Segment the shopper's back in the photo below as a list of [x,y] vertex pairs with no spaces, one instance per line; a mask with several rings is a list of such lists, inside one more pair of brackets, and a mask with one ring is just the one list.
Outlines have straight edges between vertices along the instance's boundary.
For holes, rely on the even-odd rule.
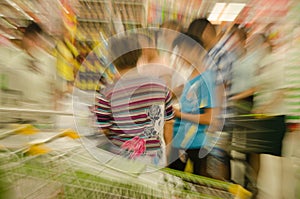
[[173,114],[171,103],[171,96],[170,92],[161,79],[152,76],[140,75],[137,70],[136,65],[141,50],[137,40],[131,37],[123,37],[110,40],[112,60],[120,75],[115,80],[113,84],[99,91],[96,100],[96,111],[97,124],[101,131],[106,131],[106,134],[113,144],[112,151],[129,158],[141,158],[147,162],[154,163],[163,156],[162,144],[164,144],[163,135],[164,120],[168,120],[172,118]]

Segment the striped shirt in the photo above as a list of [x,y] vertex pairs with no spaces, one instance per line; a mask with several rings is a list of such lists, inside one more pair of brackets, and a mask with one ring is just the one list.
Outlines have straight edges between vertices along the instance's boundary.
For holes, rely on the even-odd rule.
[[286,81],[288,89],[286,93],[286,102],[287,114],[286,121],[289,123],[293,123],[300,124],[300,71],[300,60],[299,55],[300,49],[300,45],[298,42],[297,45],[295,45],[288,50],[288,54],[287,54],[285,62],[287,63],[287,67],[285,69]]
[[96,100],[95,114],[96,114],[98,128],[103,129],[109,129],[110,131],[109,138],[114,145],[121,146],[126,141],[131,139],[136,136],[144,139],[146,143],[146,150],[156,149],[161,146],[160,136],[163,132],[164,120],[169,120],[173,118],[173,111],[171,101],[171,93],[163,83],[162,81],[154,77],[150,77],[138,75],[122,78],[117,81],[117,82],[97,93]]

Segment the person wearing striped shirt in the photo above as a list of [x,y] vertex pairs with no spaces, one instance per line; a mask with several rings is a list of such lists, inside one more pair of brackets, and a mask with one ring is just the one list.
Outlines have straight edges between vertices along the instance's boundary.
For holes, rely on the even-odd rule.
[[172,97],[170,92],[162,80],[156,77],[145,74],[140,74],[136,68],[137,62],[141,54],[141,48],[137,39],[132,36],[124,36],[111,39],[109,43],[110,54],[112,62],[117,68],[119,75],[115,80],[113,84],[97,92],[95,108],[95,113],[97,121],[97,126],[101,131],[105,133],[112,144],[110,151],[132,159],[145,159],[152,164],[159,165],[165,165],[166,159],[164,142],[164,130],[170,129],[165,121],[173,119]]

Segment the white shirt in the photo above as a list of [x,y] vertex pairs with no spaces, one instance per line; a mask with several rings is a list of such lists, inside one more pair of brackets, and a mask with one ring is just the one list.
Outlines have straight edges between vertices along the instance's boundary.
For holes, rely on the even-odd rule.
[[[46,52],[41,49],[37,48],[33,53],[32,51],[34,57],[29,56],[26,52],[22,51],[18,52],[13,56],[8,64],[10,70],[9,81],[9,89],[19,90],[23,92],[22,100],[28,101],[27,100],[40,103],[48,105],[52,98],[52,94],[51,87],[54,81],[56,71],[55,66],[56,63],[55,58],[50,55]],[[39,68],[39,72],[32,71],[28,65],[32,64],[33,63]]]
[[[285,78],[285,72],[284,53],[277,52],[273,52],[265,57],[262,61],[259,68],[259,73],[256,77],[255,83],[258,89],[254,97],[254,108],[258,108],[266,105],[270,103],[275,100],[277,100],[276,104],[264,111],[264,113],[275,115],[286,115],[285,104],[285,95],[284,95],[286,87]],[[282,95],[278,96],[278,92],[283,91]]]

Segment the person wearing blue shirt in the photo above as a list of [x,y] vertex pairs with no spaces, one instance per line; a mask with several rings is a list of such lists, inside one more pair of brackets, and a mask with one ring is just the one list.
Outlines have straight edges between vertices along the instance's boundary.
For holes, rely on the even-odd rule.
[[189,26],[187,32],[187,33],[196,37],[202,42],[204,47],[207,52],[204,60],[204,64],[206,69],[214,71],[215,75],[216,95],[216,106],[215,111],[217,116],[214,120],[212,125],[213,125],[215,129],[214,131],[222,131],[224,127],[226,115],[228,110],[226,108],[227,101],[227,97],[229,94],[231,86],[232,72],[232,68],[233,64],[236,59],[235,55],[229,51],[230,45],[227,43],[231,43],[232,35],[234,28],[227,33],[221,34],[217,34],[215,27],[211,23],[208,19],[204,18],[199,18],[192,21]]
[[214,104],[214,87],[213,72],[204,68],[201,63],[201,59],[199,59],[199,54],[204,54],[204,50],[199,43],[198,39],[190,35],[186,35],[182,34],[177,37],[174,42],[174,46],[178,46],[179,53],[185,61],[187,70],[189,66],[193,68],[192,72],[184,86],[183,91],[179,100],[180,110],[175,108],[174,107],[175,119],[173,130],[172,151],[170,168],[184,171],[186,164],[186,159],[189,158],[193,164],[193,173],[200,175],[207,176],[206,171],[206,157],[201,158],[200,149],[204,151],[205,141],[205,133],[211,123]]
[[[214,72],[215,98],[216,105],[214,109],[214,117],[210,126],[210,131],[215,133],[219,135],[224,132],[229,133],[229,137],[232,130],[232,125],[225,120],[232,116],[231,110],[228,105],[228,98],[231,88],[232,74],[232,70],[233,64],[236,59],[237,53],[236,55],[237,50],[234,45],[238,43],[237,39],[233,34],[237,28],[235,25],[225,32],[217,34],[217,32],[214,26],[208,19],[204,18],[199,18],[193,20],[190,24],[187,30],[188,34],[192,35],[198,38],[203,44],[203,46],[207,52],[203,61],[203,64],[206,70],[210,70]],[[224,172],[216,179],[221,179],[230,180],[230,171],[231,173],[229,154],[227,154],[225,159],[224,168]],[[212,142],[211,145],[215,145],[217,143]],[[221,150],[226,154],[225,150]]]

